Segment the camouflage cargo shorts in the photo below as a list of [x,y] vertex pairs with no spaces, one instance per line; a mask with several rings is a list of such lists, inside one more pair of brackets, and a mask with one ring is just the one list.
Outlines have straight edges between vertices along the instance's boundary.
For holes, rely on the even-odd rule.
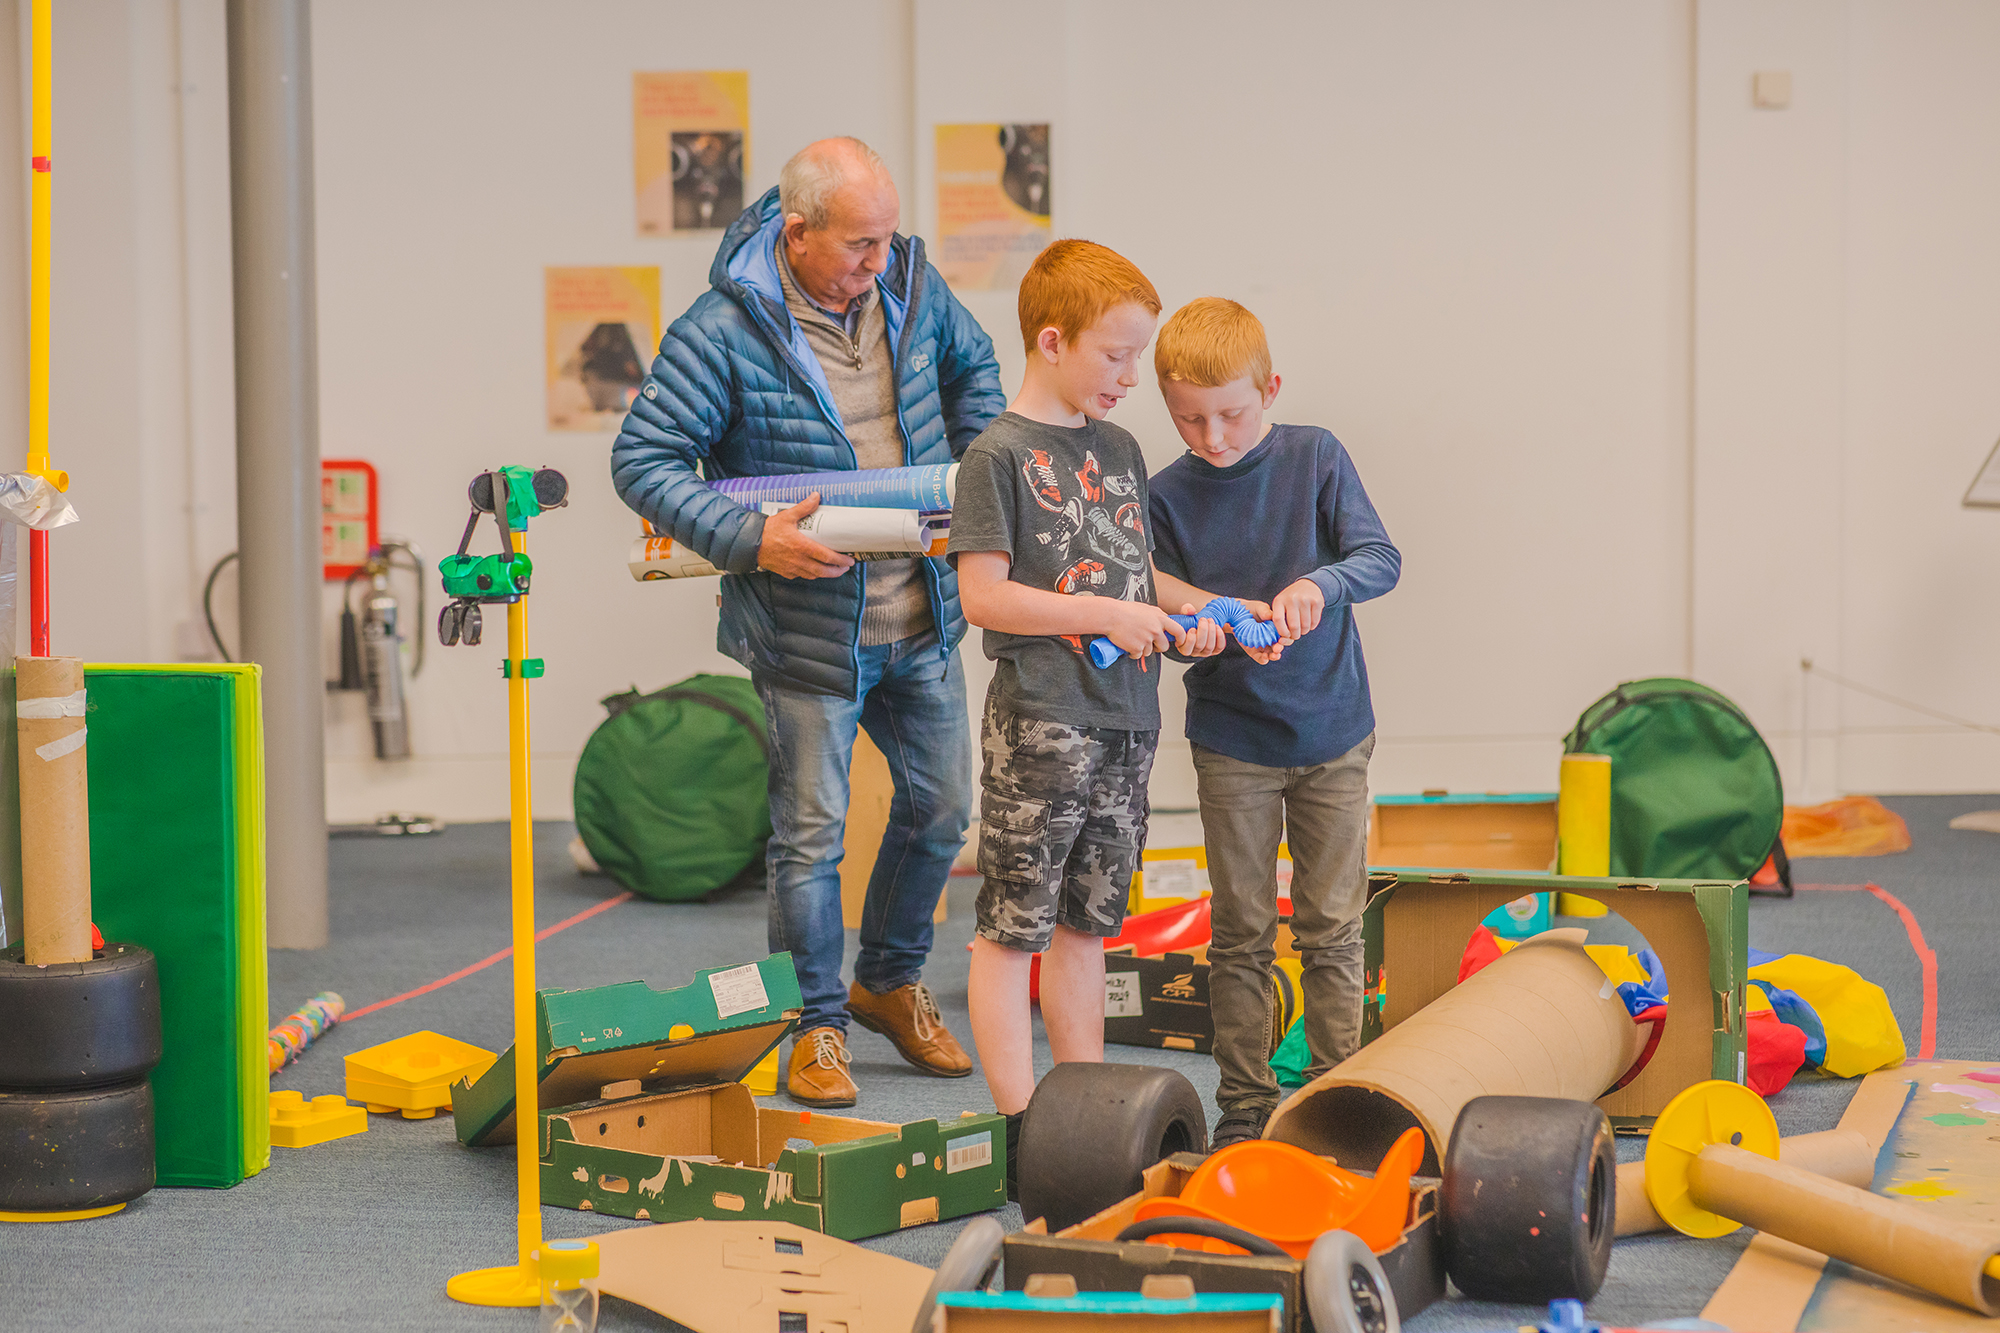
[[1023,953],[1046,950],[1057,922],[1087,935],[1110,938],[1122,927],[1130,883],[1143,851],[1149,810],[1148,783],[1159,732],[1078,727],[1018,716],[988,697],[982,727],[981,833],[977,867],[985,879],[977,901],[977,934]]

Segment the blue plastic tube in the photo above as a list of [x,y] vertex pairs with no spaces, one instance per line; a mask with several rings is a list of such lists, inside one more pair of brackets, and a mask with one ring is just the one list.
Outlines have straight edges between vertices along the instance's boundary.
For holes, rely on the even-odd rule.
[[[1199,619],[1208,619],[1224,625],[1233,633],[1241,645],[1252,648],[1265,648],[1275,645],[1280,637],[1277,628],[1270,622],[1257,620],[1243,601],[1229,597],[1218,597],[1211,600],[1194,616],[1175,615],[1170,617],[1184,629],[1193,629]],[[1102,670],[1126,654],[1109,637],[1098,637],[1089,646],[1089,654],[1093,664]]]

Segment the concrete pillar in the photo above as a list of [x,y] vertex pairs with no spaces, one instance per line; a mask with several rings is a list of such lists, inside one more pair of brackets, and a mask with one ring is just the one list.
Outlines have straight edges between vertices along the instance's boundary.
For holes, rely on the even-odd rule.
[[241,657],[262,665],[266,767],[268,935],[273,947],[317,948],[328,942],[327,851],[323,761],[324,689],[320,631],[321,563],[310,34],[311,12],[307,0],[227,0],[235,324]]

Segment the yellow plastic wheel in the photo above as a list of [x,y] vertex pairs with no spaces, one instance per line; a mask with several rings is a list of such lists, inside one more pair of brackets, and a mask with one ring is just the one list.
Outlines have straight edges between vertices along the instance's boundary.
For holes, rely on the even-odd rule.
[[1719,1079],[1691,1085],[1661,1111],[1652,1129],[1645,1154],[1645,1188],[1648,1200],[1663,1220],[1680,1233],[1699,1238],[1720,1237],[1738,1229],[1741,1224],[1701,1208],[1689,1195],[1689,1166],[1703,1149],[1714,1144],[1730,1144],[1772,1159],[1779,1157],[1780,1135],[1774,1116],[1761,1097],[1739,1084]]

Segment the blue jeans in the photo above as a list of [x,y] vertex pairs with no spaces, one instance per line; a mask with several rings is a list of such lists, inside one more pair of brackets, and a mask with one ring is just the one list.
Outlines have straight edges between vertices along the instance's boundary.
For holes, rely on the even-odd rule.
[[963,672],[955,652],[940,679],[934,631],[891,644],[859,648],[858,702],[759,683],[770,737],[769,801],[773,832],[767,855],[770,900],[769,947],[792,953],[805,1005],[798,1030],[848,1026],[841,969],[845,946],[839,875],[849,795],[849,770],[858,723],[886,757],[894,785],[889,821],[868,887],[854,980],[873,993],[884,994],[917,981],[933,942],[932,916],[966,834],[970,802],[971,744]]

